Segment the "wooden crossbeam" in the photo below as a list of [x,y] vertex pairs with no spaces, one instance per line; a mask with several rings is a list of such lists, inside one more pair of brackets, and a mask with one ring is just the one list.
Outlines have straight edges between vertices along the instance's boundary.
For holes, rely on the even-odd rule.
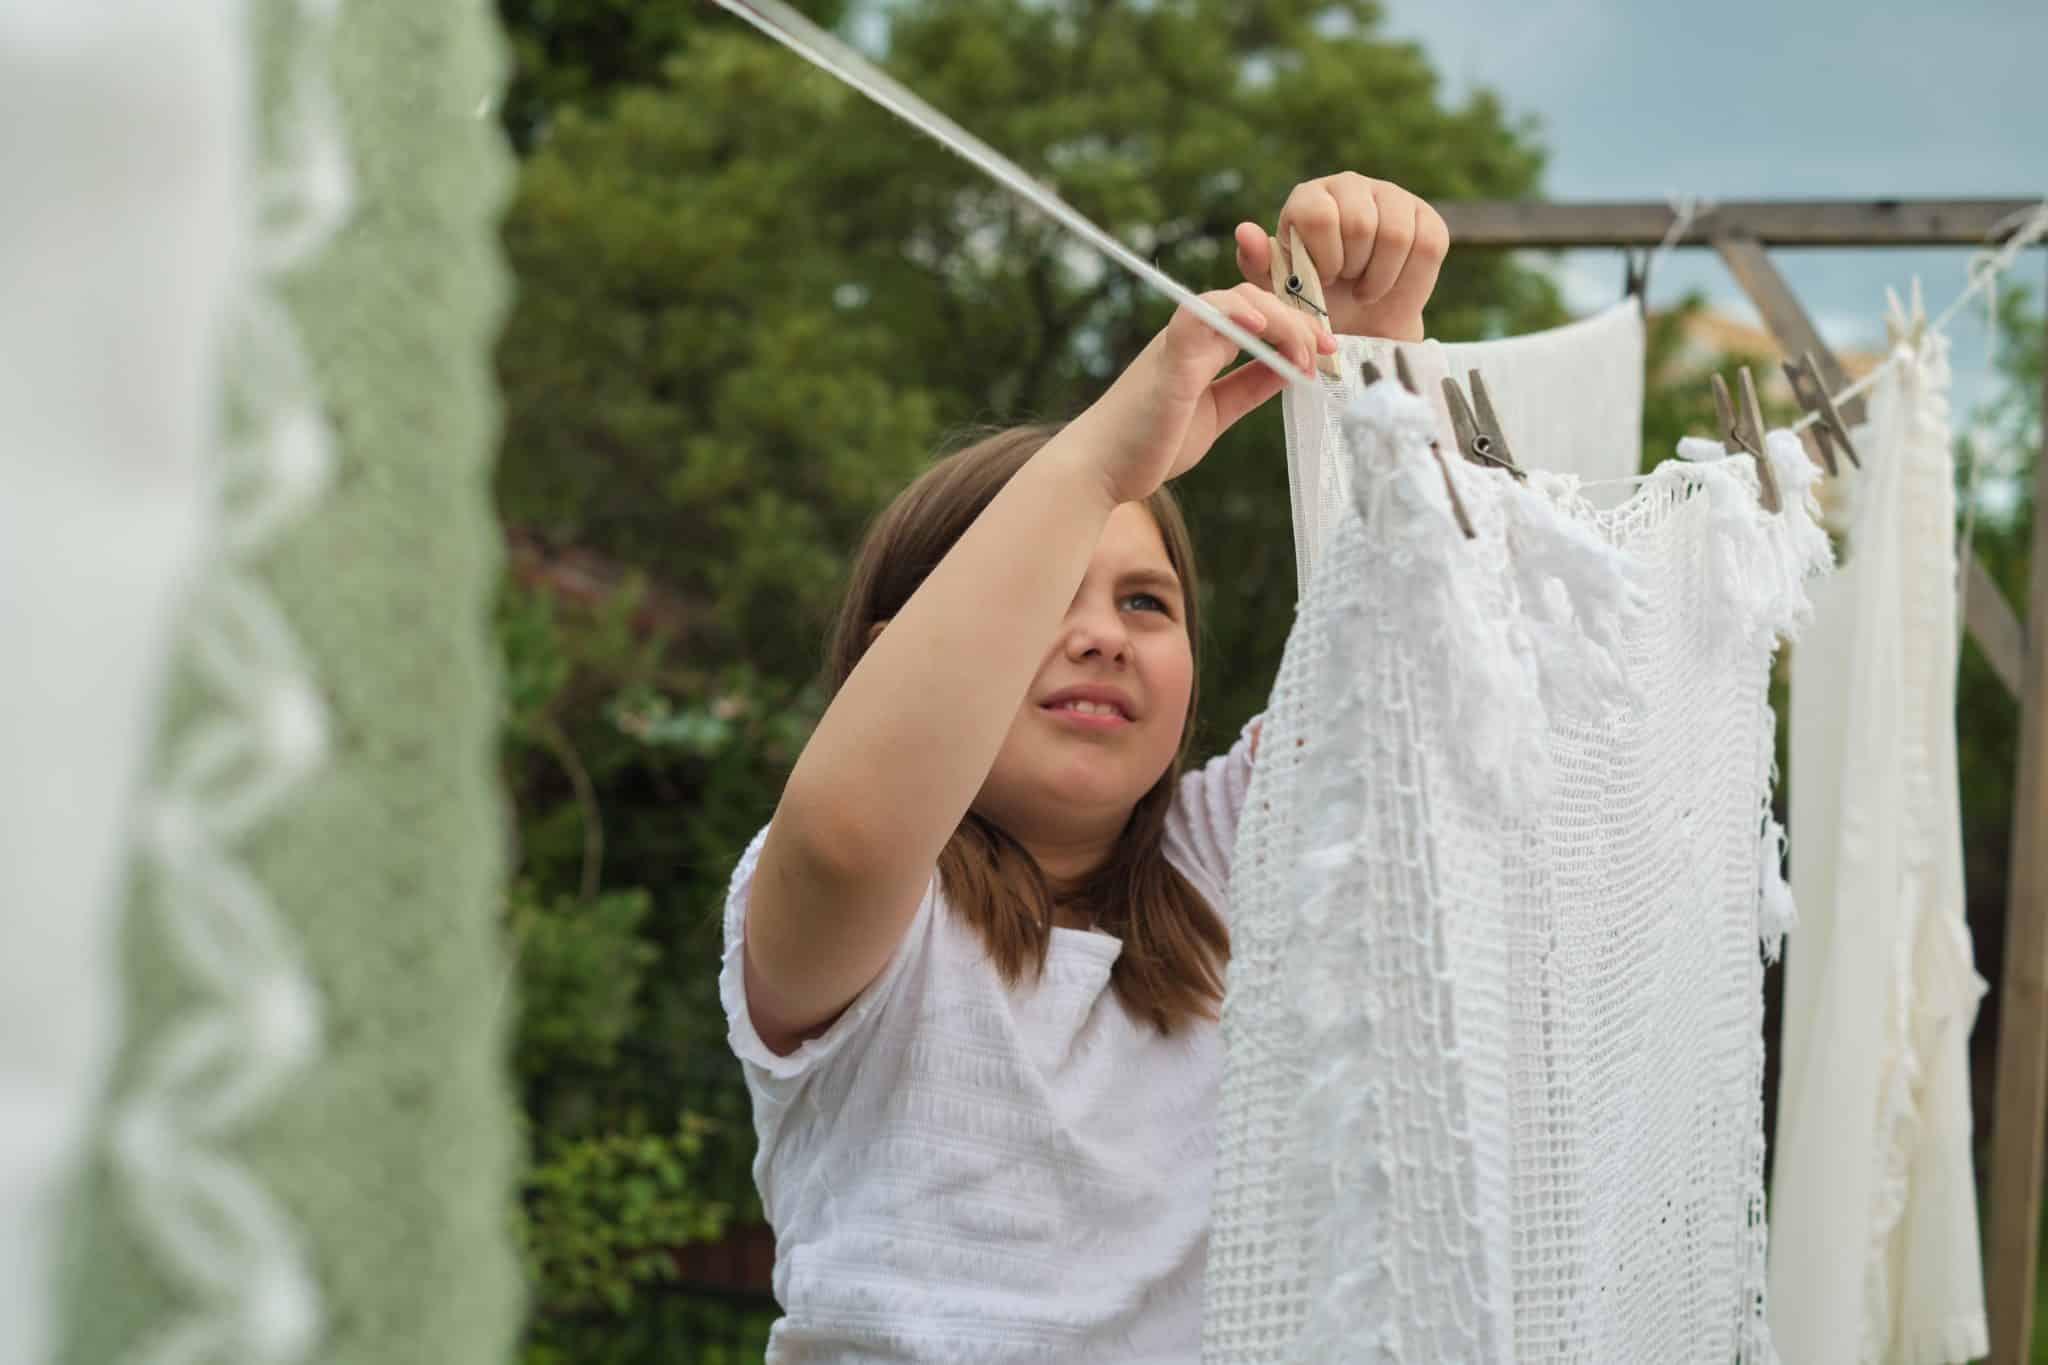
[[[1830,247],[1859,246],[1982,246],[2004,222],[2037,206],[2039,199],[1915,199],[1907,200],[1806,200],[1734,201],[1713,205],[1695,218],[1678,244],[1709,245],[1719,236],[1737,233],[1769,246]],[[1671,204],[1659,202],[1466,201],[1435,201],[1458,247],[1546,248],[1654,246],[1662,242],[1676,218]]]

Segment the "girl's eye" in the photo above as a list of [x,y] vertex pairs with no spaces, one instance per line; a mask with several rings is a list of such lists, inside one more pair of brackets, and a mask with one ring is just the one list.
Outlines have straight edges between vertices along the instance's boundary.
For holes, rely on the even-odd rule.
[[1151,604],[1138,608],[1142,610],[1153,610],[1166,614],[1170,614],[1166,605],[1159,597],[1149,593],[1138,593],[1125,598],[1126,604],[1136,603]]

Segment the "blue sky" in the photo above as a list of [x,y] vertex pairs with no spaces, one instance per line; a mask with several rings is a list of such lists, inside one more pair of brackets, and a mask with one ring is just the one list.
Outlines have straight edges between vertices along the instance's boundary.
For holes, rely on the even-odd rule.
[[[2048,197],[2048,0],[1805,1],[1726,0],[1704,5],[1632,0],[1385,0],[1387,34],[1419,41],[1455,98],[1477,85],[1494,89],[1514,116],[1533,115],[1551,157],[1544,188],[1551,199],[1987,197]],[[1921,276],[1930,313],[1942,310],[1964,285],[1968,249],[1780,249],[1773,254],[1831,346],[1881,345],[1884,287]],[[1710,249],[1693,248],[1666,255],[1652,279],[1652,306],[1697,286],[1729,314],[1755,322],[1755,313]],[[1557,271],[1573,307],[1590,310],[1617,297],[1621,271],[1618,252],[1566,252]],[[1982,313],[1971,310],[1953,329],[1957,401],[1967,411],[1984,376]],[[2048,253],[2034,249],[2014,269],[2039,294]]]

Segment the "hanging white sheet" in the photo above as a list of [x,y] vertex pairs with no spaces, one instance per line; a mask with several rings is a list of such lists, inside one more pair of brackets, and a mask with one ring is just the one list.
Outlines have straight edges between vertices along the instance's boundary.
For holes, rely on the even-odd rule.
[[1776,1149],[1772,1160],[1772,1326],[1787,1359],[1937,1365],[1978,1358],[1988,1351],[1973,1176],[1967,1042],[1984,984],[1975,973],[1965,919],[1955,723],[1956,638],[1953,466],[1945,338],[1931,334],[1884,372],[1872,394],[1861,475],[1845,468],[1841,491],[1848,506],[1845,568],[1817,595],[1818,617],[1793,657],[1789,741],[1791,868],[1802,924],[1787,954]]

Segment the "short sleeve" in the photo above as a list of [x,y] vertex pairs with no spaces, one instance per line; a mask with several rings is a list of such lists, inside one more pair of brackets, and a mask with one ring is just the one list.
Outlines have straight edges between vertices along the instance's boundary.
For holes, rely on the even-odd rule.
[[1217,911],[1227,915],[1225,900],[1229,884],[1239,818],[1248,790],[1252,766],[1252,736],[1263,715],[1246,722],[1232,748],[1182,777],[1176,799],[1167,816],[1165,839],[1167,853],[1184,872],[1194,877]]
[[768,1089],[807,1075],[847,1044],[847,1039],[870,1031],[875,1015],[895,992],[908,964],[926,950],[934,915],[936,880],[921,902],[895,953],[882,971],[820,1036],[804,1040],[790,1055],[777,1055],[760,1037],[752,1021],[745,992],[744,937],[748,899],[759,856],[768,831],[765,825],[747,846],[732,875],[725,906],[720,994],[727,1020],[729,1045],[752,1079]]

